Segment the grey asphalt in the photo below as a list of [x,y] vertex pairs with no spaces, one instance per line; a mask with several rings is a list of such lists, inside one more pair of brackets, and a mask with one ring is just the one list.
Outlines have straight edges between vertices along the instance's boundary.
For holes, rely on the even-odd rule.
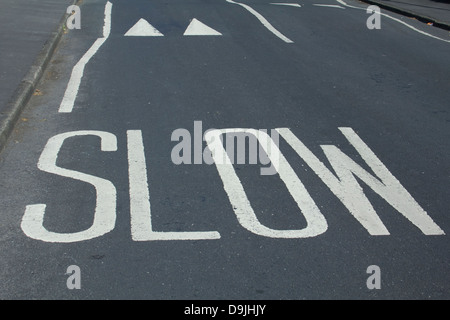
[[[101,34],[105,1],[84,1],[82,7],[84,26],[65,35],[39,88],[43,95],[33,96],[0,158],[0,299],[432,299],[450,299],[448,194],[450,173],[449,109],[450,44],[415,31],[393,20],[383,18],[381,30],[367,30],[365,11],[350,8],[320,7],[307,3],[300,8],[275,6],[260,0],[246,2],[295,43],[289,44],[281,41],[244,8],[222,1],[146,1],[140,0],[114,1],[111,36],[87,65],[73,113],[61,114],[57,112],[73,67]],[[171,160],[171,152],[176,143],[170,140],[173,130],[184,128],[192,132],[196,120],[202,121],[204,130],[211,128],[289,128],[332,171],[320,145],[335,145],[356,162],[370,171],[360,156],[339,131],[339,127],[353,128],[447,235],[427,236],[366,186],[362,187],[391,234],[384,236],[371,236],[293,150],[281,139],[280,148],[328,221],[328,230],[320,236],[303,239],[273,239],[254,234],[240,226],[215,165],[174,165]],[[76,130],[100,130],[114,134],[118,141],[117,152],[102,152],[95,137],[77,137],[67,141],[58,156],[57,165],[112,181],[117,191],[117,220],[113,231],[95,239],[68,244],[35,240],[25,235],[20,225],[26,206],[32,204],[47,204],[44,226],[49,230],[61,233],[84,230],[92,224],[96,194],[91,185],[38,170],[37,163],[47,141],[55,135]],[[153,228],[158,231],[219,231],[222,239],[194,241],[132,241],[130,231],[130,209],[127,130],[141,130],[147,162]],[[274,229],[300,229],[305,227],[305,220],[278,176],[259,176],[259,165],[235,165],[236,170],[261,223]],[[183,33],[193,17],[222,33],[221,37],[183,37]],[[155,38],[123,36],[142,17],[166,36]],[[81,290],[68,290],[66,270],[72,264],[81,268]],[[381,270],[381,290],[369,290],[366,285],[369,265],[378,265]],[[448,32],[405,19],[413,26],[439,38],[448,39]],[[338,5],[336,1],[327,0],[321,4]],[[350,5],[364,7],[356,1],[347,1]]]

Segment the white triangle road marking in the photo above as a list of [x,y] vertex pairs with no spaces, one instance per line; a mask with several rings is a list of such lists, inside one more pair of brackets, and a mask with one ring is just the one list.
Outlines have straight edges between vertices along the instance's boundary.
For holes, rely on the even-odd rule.
[[218,36],[222,35],[221,33],[206,25],[194,18],[189,25],[184,33],[184,36]]
[[125,36],[162,36],[164,35],[155,28],[147,21],[145,19],[141,18],[136,24],[125,33]]

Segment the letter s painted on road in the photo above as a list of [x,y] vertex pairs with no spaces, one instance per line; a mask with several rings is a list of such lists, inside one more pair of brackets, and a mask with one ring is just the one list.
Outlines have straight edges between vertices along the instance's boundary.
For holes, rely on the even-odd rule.
[[42,171],[85,182],[94,186],[96,190],[96,205],[94,219],[92,226],[86,230],[73,233],[58,233],[49,231],[43,226],[46,204],[27,205],[23,219],[22,217],[21,227],[25,234],[31,238],[48,242],[68,243],[86,240],[101,236],[113,230],[115,226],[116,214],[116,190],[114,186],[110,181],[97,177],[72,170],[61,168],[56,165],[59,152],[66,139],[79,136],[98,136],[101,140],[101,150],[109,152],[117,150],[117,141],[116,136],[110,133],[101,131],[75,131],[57,135],[49,139],[40,157],[38,164],[38,168]]

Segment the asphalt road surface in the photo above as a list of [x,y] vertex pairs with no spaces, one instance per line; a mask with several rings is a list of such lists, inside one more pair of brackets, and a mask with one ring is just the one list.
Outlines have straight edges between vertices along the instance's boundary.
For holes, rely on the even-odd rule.
[[[181,299],[262,300],[339,299],[450,299],[449,191],[450,187],[450,38],[448,32],[383,10],[381,17],[366,12],[367,5],[351,0],[294,1],[280,4],[265,0],[228,1],[224,0],[86,0],[80,4],[81,29],[67,30],[41,83],[0,156],[0,299]],[[230,138],[236,144],[221,144]]]

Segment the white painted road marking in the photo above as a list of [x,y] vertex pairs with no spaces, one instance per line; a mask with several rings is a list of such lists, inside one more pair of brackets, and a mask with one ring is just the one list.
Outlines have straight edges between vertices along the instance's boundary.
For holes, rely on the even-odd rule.
[[[239,222],[244,228],[256,234],[272,238],[305,238],[317,236],[325,232],[328,227],[326,220],[302,183],[294,171],[271,138],[264,131],[252,129],[224,129],[220,130],[209,130],[205,135],[205,139],[211,152],[219,174],[222,180],[224,188]],[[259,221],[248,199],[244,189],[225,150],[221,141],[220,136],[227,133],[238,133],[240,132],[254,135],[260,142],[279,175],[307,221],[307,225],[304,229],[298,230],[275,230],[262,225]]]
[[112,3],[108,1],[105,6],[104,15],[103,37],[103,38],[107,39],[109,37],[111,30],[111,25],[112,21],[111,17],[112,13]]
[[[205,139],[234,212],[241,226],[255,234],[271,238],[305,238],[318,236],[327,230],[328,224],[318,207],[272,138],[263,130],[231,128],[218,130],[214,129],[206,131]],[[446,235],[443,231],[421,207],[378,158],[351,128],[339,128],[344,135],[376,176],[370,174],[334,145],[325,145],[321,146],[335,173],[331,172],[288,128],[278,128],[276,130],[337,197],[364,228],[372,235],[389,235],[388,231],[370,203],[356,178],[358,178],[386,201],[426,235]],[[221,135],[237,133],[252,135],[257,139],[306,220],[307,226],[299,230],[275,230],[261,224],[252,208],[241,182],[223,145]],[[58,154],[66,139],[75,137],[92,135],[101,138],[101,151],[117,151],[117,140],[115,135],[101,131],[75,131],[57,135],[49,139],[39,159],[38,168],[45,172],[88,183],[96,188],[96,204],[93,224],[88,230],[72,233],[57,233],[49,231],[43,226],[46,204],[27,205],[21,224],[22,231],[29,237],[41,241],[66,243],[83,241],[99,237],[113,230],[115,226],[116,216],[116,189],[110,181],[76,171],[57,167]],[[180,240],[213,240],[222,238],[218,231],[188,232],[155,232],[152,227],[150,197],[145,154],[141,130],[128,130],[127,135],[131,236],[133,241]]]
[[137,37],[146,36],[152,37],[157,36],[163,36],[163,34],[149,23],[149,22],[142,18],[138,21],[138,22],[125,33],[125,36],[139,36]]
[[130,208],[131,220],[131,232],[133,241],[181,240],[207,240],[220,239],[220,235],[217,231],[209,232],[163,232],[153,231],[151,220],[151,210],[147,171],[144,147],[141,130],[127,130],[128,152],[129,178]]
[[339,5],[335,5],[323,4],[313,4],[313,6],[325,7],[336,8],[345,9],[345,8]]
[[287,128],[276,129],[281,135],[339,199],[356,219],[362,224],[371,235],[389,235],[388,231],[376,213],[354,176],[360,179],[417,227],[426,235],[444,235],[443,231],[420,206],[414,199],[378,158],[351,128],[339,128],[350,143],[377,176],[377,179],[357,164],[335,146],[321,146],[338,177],[333,175],[319,159]]
[[295,7],[299,7],[300,9],[301,5],[297,3],[270,3],[273,5],[288,6]]
[[274,27],[259,13],[251,7],[245,4],[244,4],[230,0],[226,0],[227,2],[238,5],[242,6],[244,8],[254,15],[265,27],[275,35],[282,40],[287,43],[292,43],[294,42],[285,36]]
[[57,233],[49,231],[43,226],[46,204],[27,205],[21,224],[21,228],[26,235],[31,238],[48,242],[70,243],[87,240],[101,236],[113,230],[115,226],[116,216],[116,190],[114,186],[110,181],[97,177],[76,171],[62,168],[56,165],[59,152],[66,139],[74,137],[93,135],[101,138],[101,150],[107,152],[112,152],[117,150],[117,140],[114,134],[101,131],[76,131],[57,135],[49,139],[40,157],[38,164],[38,168],[45,172],[85,182],[94,186],[96,190],[96,204],[93,225],[88,229],[83,231],[72,233]]
[[103,38],[98,38],[90,48],[83,56],[74,67],[67,87],[62,101],[60,105],[59,112],[62,113],[68,113],[72,112],[76,98],[77,97],[81,81],[84,73],[84,69],[86,65],[99,49],[108,38],[110,34],[111,26],[111,20],[112,4],[108,1],[105,6],[105,12],[103,32]]
[[[428,33],[420,30],[414,27],[399,19],[393,17],[384,13],[380,12],[381,15],[397,22],[419,33],[432,38],[449,43],[450,43],[450,40],[443,39],[441,38]],[[348,5],[345,1],[341,0],[335,0],[346,7],[367,11],[366,10],[366,8],[356,7],[357,6]]]
[[206,25],[194,18],[189,25],[184,33],[185,36],[218,36],[222,35],[221,33]]

